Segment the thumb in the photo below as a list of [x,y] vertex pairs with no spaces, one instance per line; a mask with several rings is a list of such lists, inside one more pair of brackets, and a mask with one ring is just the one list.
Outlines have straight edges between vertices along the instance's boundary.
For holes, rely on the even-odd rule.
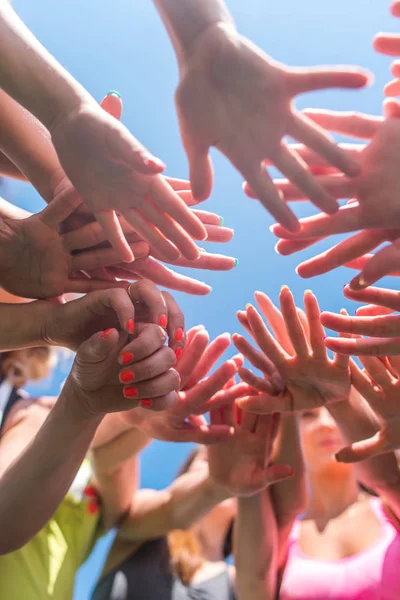
[[110,91],[103,99],[100,104],[100,105],[108,114],[112,116],[119,121],[121,118],[123,107],[122,99],[119,93],[115,91]]
[[385,447],[385,444],[380,432],[377,432],[374,436],[366,440],[356,442],[342,449],[336,455],[337,462],[349,463],[353,463],[368,459],[372,457],[389,451],[389,448]]
[[60,192],[56,196],[40,214],[40,219],[44,224],[53,229],[57,229],[61,222],[68,218],[82,203],[81,198],[76,190],[71,184]]
[[271,396],[265,393],[254,396],[249,395],[239,399],[237,403],[242,410],[258,414],[271,414],[277,412],[291,412],[290,402],[287,402],[287,394],[280,394],[277,396]]
[[311,91],[327,89],[328,88],[358,88],[363,87],[372,81],[372,74],[366,71],[356,67],[319,68],[317,67],[312,69],[308,68],[299,68],[290,70],[289,79],[293,94],[295,95]]
[[113,328],[95,334],[79,346],[75,359],[78,364],[84,364],[88,366],[93,365],[97,366],[100,369],[102,369],[101,363],[107,360],[111,353],[118,348],[119,334],[117,330]]

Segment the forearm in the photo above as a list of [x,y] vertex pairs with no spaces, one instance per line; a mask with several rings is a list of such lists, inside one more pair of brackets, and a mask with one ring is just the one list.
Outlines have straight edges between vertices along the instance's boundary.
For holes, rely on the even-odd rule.
[[66,494],[88,450],[92,438],[102,418],[83,416],[72,407],[72,403],[79,404],[79,399],[69,387],[67,383],[53,409],[33,440],[10,466],[5,467],[0,463],[1,480],[0,509],[2,534],[0,544],[0,554],[14,551],[29,541],[48,521]]
[[305,468],[299,430],[299,416],[295,414],[281,414],[280,426],[273,459],[275,464],[287,464],[293,467],[294,475],[290,478],[272,485],[269,489],[278,529],[278,562],[280,567],[285,562],[287,550],[287,542],[294,523],[300,514],[305,510],[307,502],[307,486]]
[[104,526],[109,529],[118,525],[127,514],[138,485],[139,473],[138,456],[151,440],[138,430],[132,429],[129,431],[121,434],[114,439],[92,451],[92,462],[94,470],[94,483],[100,495],[102,503],[102,517]]
[[228,9],[224,0],[182,0],[154,0],[154,3],[166,27],[174,47],[179,62],[181,62],[182,56],[189,51],[191,46],[196,38],[209,27],[215,24],[221,24],[231,27],[235,27],[234,21]]
[[229,497],[226,491],[213,483],[207,474],[189,473],[180,477],[168,488],[157,493],[157,500],[151,509],[143,511],[137,511],[133,500],[129,515],[122,525],[119,534],[120,539],[127,541],[136,541],[160,537],[166,535],[173,530],[180,529],[184,530],[190,528],[195,522],[206,514],[219,503]]
[[[372,437],[379,429],[379,423],[366,402],[353,387],[348,401],[329,404],[328,408],[335,420],[347,445],[362,440]],[[392,499],[391,508],[398,516],[400,512],[400,498],[399,494],[400,482],[400,475],[394,453],[388,453],[361,462],[354,465],[360,482],[380,495],[389,494]],[[396,502],[397,506],[393,505],[393,497],[398,497]]]
[[[0,90],[0,149],[20,171],[20,179],[24,175],[48,203],[52,198],[52,189],[54,176],[61,168],[56,152],[51,141],[50,135],[46,128],[30,113],[3,91]],[[3,163],[0,158],[0,168]]]
[[277,547],[278,543],[277,530],[272,504],[268,490],[252,497],[238,499],[238,513],[235,528],[234,538],[236,575],[236,592],[238,600],[273,600],[276,596],[277,566]]
[[4,153],[0,152],[0,177],[8,177],[19,180],[26,181],[26,177],[8,157]]
[[[53,307],[49,301],[36,301],[22,304],[0,304],[0,320],[1,324],[0,333],[0,351],[6,351],[38,346],[48,345],[42,336],[43,327],[46,317]],[[1,271],[0,273],[0,286],[1,284]]]
[[1,88],[36,117],[50,130],[58,118],[65,116],[77,110],[84,104],[95,102],[90,95],[44,48],[19,18],[7,2],[0,2],[0,84]]

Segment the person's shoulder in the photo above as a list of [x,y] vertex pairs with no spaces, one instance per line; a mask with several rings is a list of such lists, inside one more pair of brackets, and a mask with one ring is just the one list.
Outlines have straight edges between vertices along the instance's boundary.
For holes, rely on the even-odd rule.
[[44,421],[57,400],[55,397],[47,397],[33,398],[26,396],[27,397],[22,397],[13,405],[8,414],[4,425],[3,434],[5,433],[14,427],[23,423],[39,424],[41,425]]

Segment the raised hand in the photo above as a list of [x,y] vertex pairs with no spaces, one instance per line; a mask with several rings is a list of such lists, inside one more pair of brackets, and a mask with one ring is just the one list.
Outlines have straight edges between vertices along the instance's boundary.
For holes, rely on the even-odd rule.
[[[88,248],[84,231],[78,229],[74,233],[74,243],[69,243],[58,231],[60,224],[82,203],[76,193],[69,191],[61,192],[42,212],[25,219],[0,219],[0,240],[1,250],[0,273],[0,285],[14,295],[30,298],[52,298],[69,292],[82,293],[105,288],[122,286],[117,282],[111,282],[106,279],[90,279],[80,271],[100,267],[104,267],[118,261],[118,254],[111,248]],[[146,256],[148,252],[148,245],[141,241],[134,241],[130,243],[137,256]]]
[[[239,356],[227,361],[212,374],[206,377],[211,369],[229,346],[230,340],[228,335],[221,335],[209,344],[209,336],[202,326],[192,328],[188,333],[187,343],[182,353],[176,353],[179,357],[175,368],[180,378],[180,387],[176,406],[159,414],[155,413],[151,415],[145,410],[146,406],[137,410],[126,413],[124,417],[128,422],[144,430],[149,436],[166,441],[183,442],[192,442],[206,444],[216,443],[227,438],[232,434],[231,427],[224,424],[220,425],[209,425],[202,415],[207,412],[233,402],[241,394],[241,386],[228,386],[238,369],[243,362]],[[134,362],[125,368],[132,369],[136,374],[136,366]]]
[[[396,201],[400,180],[397,176],[397,159],[395,155],[400,137],[400,108],[390,102],[385,108],[385,113],[392,115],[384,120],[364,115],[319,111],[307,114],[321,125],[338,132],[359,137],[369,138],[373,136],[371,143],[362,150],[357,150],[361,159],[362,171],[360,176],[352,180],[336,173],[320,175],[320,182],[336,197],[353,197],[357,200],[342,207],[336,215],[328,216],[320,214],[301,221],[301,231],[294,236],[279,225],[274,226],[273,231],[279,237],[295,240],[297,246],[292,242],[278,245],[278,251],[286,254],[302,249],[323,238],[333,234],[349,232],[360,229],[364,231],[300,265],[297,270],[302,277],[309,277],[326,272],[338,266],[354,260],[380,245],[383,241],[396,239],[399,235],[400,214]],[[288,181],[282,180],[276,183],[286,199],[300,199],[300,195]],[[366,280],[364,271],[354,284],[364,288],[372,282]],[[379,268],[372,263],[368,277],[379,275]],[[304,158],[313,164],[309,153]]]
[[208,448],[208,460],[210,476],[214,481],[235,496],[251,496],[260,492],[268,486],[293,475],[293,468],[287,465],[271,465],[271,454],[279,423],[279,415],[255,415],[243,412],[234,402],[231,406],[215,409],[210,412],[211,423],[217,425],[225,424],[234,428],[234,434],[226,441]]
[[[246,369],[240,369],[239,374],[245,382],[258,391],[258,395],[248,395],[238,401],[240,407],[244,410],[261,414],[265,413],[301,411],[325,405],[329,403],[346,399],[350,389],[350,382],[347,357],[337,354],[332,361],[328,358],[324,342],[325,333],[320,321],[320,313],[316,297],[309,291],[305,292],[304,298],[306,321],[296,309],[292,294],[287,287],[282,287],[280,298],[282,317],[265,295],[262,301],[263,311],[274,331],[276,339],[270,333],[256,309],[252,305],[247,306],[247,320],[253,336],[260,349],[275,366],[286,388],[279,395],[272,395],[270,389],[265,387],[265,379],[257,377]],[[255,367],[260,368],[254,361],[252,354],[241,348],[244,355]],[[283,319],[285,330],[281,328]]]
[[400,448],[400,408],[399,404],[400,380],[400,362],[398,357],[384,358],[364,357],[360,359],[365,369],[361,370],[352,360],[350,364],[352,384],[368,403],[374,412],[380,425],[380,429],[372,438],[354,443],[350,446],[341,450],[337,455],[337,459],[342,462],[355,462],[368,459]]
[[[400,56],[400,35],[398,34],[379,33],[375,36],[373,44],[376,51],[391,56]],[[400,93],[400,60],[394,60],[391,66],[391,72],[395,79],[385,86],[384,91],[387,96],[398,96]],[[391,10],[392,15],[396,17],[400,17],[400,4],[397,0],[392,3]]]
[[194,259],[199,255],[193,239],[204,239],[206,232],[202,224],[184,202],[160,174],[164,169],[164,165],[144,148],[117,119],[93,105],[87,105],[56,121],[51,128],[52,140],[65,173],[75,187],[85,204],[93,213],[103,228],[111,244],[118,253],[120,260],[131,262],[134,257],[125,238],[116,214],[116,209],[145,241],[153,245],[158,244],[171,256],[178,258],[181,252],[187,259]]
[[333,140],[318,126],[293,108],[293,99],[296,95],[313,90],[337,87],[352,88],[365,86],[369,77],[359,69],[349,68],[336,69],[318,68],[312,69],[290,68],[276,62],[231,27],[217,25],[209,28],[196,39],[187,56],[182,57],[180,84],[175,94],[182,139],[189,161],[193,196],[201,201],[209,196],[212,186],[212,169],[208,153],[211,146],[218,148],[232,163],[249,183],[260,201],[277,220],[291,232],[298,228],[297,218],[281,199],[263,164],[267,158],[317,206],[330,214],[336,212],[337,204],[305,167],[299,157],[284,144],[283,137],[288,134],[300,141],[323,157],[330,163],[350,176],[359,174],[357,162],[334,144]]
[[48,345],[64,346],[74,350],[94,333],[105,329],[116,328],[121,332],[125,332],[125,338],[129,335],[135,338],[131,343],[138,359],[144,348],[153,347],[154,343],[147,338],[148,333],[141,331],[137,337],[138,330],[137,324],[145,325],[149,323],[151,335],[155,332],[157,342],[153,352],[157,351],[159,342],[163,346],[169,334],[169,343],[173,350],[182,345],[185,339],[184,317],[178,306],[169,295],[161,293],[152,282],[144,280],[131,285],[126,289],[112,289],[93,292],[81,298],[62,304],[49,304],[44,323],[41,328],[43,342]]
[[[79,347],[69,376],[65,384],[69,388],[77,391],[71,397],[79,399],[79,404],[73,408],[80,414],[101,416],[107,413],[123,412],[139,406],[144,395],[153,394],[152,407],[156,410],[161,410],[173,406],[177,399],[176,390],[179,384],[179,377],[169,366],[168,356],[164,353],[161,358],[164,362],[162,374],[157,377],[153,377],[149,374],[146,378],[137,384],[137,394],[127,394],[122,382],[118,378],[118,356],[124,345],[124,338],[120,336],[117,330],[112,328],[95,334]],[[160,357],[163,352],[161,343],[161,349],[150,357],[149,363],[160,363]]]
[[344,293],[347,298],[360,302],[370,303],[372,306],[363,307],[357,310],[357,317],[350,316],[346,313],[338,315],[333,313],[325,312],[321,313],[321,323],[328,328],[343,333],[362,335],[371,337],[333,338],[329,337],[324,340],[327,348],[343,354],[362,356],[368,356],[395,355],[400,354],[400,317],[390,313],[400,310],[400,304],[399,295],[397,291],[371,287],[364,290],[353,291],[347,285],[344,289]]

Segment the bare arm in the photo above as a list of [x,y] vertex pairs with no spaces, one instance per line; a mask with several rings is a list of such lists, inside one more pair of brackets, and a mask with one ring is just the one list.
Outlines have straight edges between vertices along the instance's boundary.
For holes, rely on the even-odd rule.
[[280,414],[280,428],[277,439],[273,461],[278,464],[287,464],[293,467],[294,475],[290,478],[274,484],[269,490],[273,506],[278,529],[279,566],[282,566],[286,558],[287,541],[294,523],[300,514],[305,511],[307,500],[307,487],[304,461],[299,431],[299,416],[295,414]]
[[[106,529],[116,526],[126,515],[129,510],[132,498],[137,491],[139,475],[138,454],[146,447],[150,440],[147,436],[137,429],[131,428],[130,430],[115,436],[116,437],[101,446],[97,446],[91,453],[94,472],[94,483],[100,495],[102,503],[102,520]],[[108,418],[106,417],[99,429]]]
[[276,596],[277,568],[278,542],[278,533],[272,504],[268,490],[251,497],[242,497],[238,499],[238,513],[234,537],[234,551],[236,571],[236,592],[238,600],[273,600]]
[[176,529],[188,529],[197,520],[206,514],[216,505],[230,496],[227,492],[211,481],[207,472],[194,472],[185,474],[176,479],[171,486],[159,492],[151,490],[141,490],[133,499],[130,512],[119,530],[118,539],[125,541],[143,541],[160,537]]
[[45,524],[49,520],[67,492],[86,454],[101,417],[81,413],[79,409],[79,399],[66,383],[58,400],[40,428],[40,421],[44,415],[37,415],[37,407],[22,405],[20,411],[14,413],[13,418],[0,442],[0,484],[1,488],[0,501],[1,529],[0,553],[4,554],[16,550],[29,541]]
[[0,320],[1,324],[0,333],[0,351],[12,350],[22,348],[47,345],[42,335],[42,330],[48,311],[53,309],[51,303],[47,301],[36,301],[22,304],[0,304]]
[[234,27],[234,21],[224,1],[222,0],[203,0],[200,2],[197,0],[154,0],[154,4],[159,12],[171,39],[179,61],[183,51],[187,51],[192,44],[195,38],[209,27],[218,23]]
[[2,89],[34,115],[48,128],[60,116],[79,107],[83,103],[95,103],[88,93],[44,48],[19,18],[7,2],[1,2],[0,7],[0,80]]
[[13,178],[19,180],[26,181],[26,177],[24,175],[16,166],[4,153],[0,152],[0,176]]
[[[0,89],[0,149],[17,168],[20,173],[20,178],[24,176],[30,181],[44,199],[48,202],[52,199],[52,178],[61,168],[56,152],[51,141],[50,135],[46,128],[30,113],[3,91]],[[3,163],[0,158],[0,168]]]
[[[368,488],[376,492],[387,504],[397,517],[400,518],[400,476],[395,453],[387,453],[354,464],[359,481]],[[362,396],[352,387],[349,400],[328,405],[330,412],[337,423],[346,444],[349,444],[372,437],[380,428],[376,417]]]

